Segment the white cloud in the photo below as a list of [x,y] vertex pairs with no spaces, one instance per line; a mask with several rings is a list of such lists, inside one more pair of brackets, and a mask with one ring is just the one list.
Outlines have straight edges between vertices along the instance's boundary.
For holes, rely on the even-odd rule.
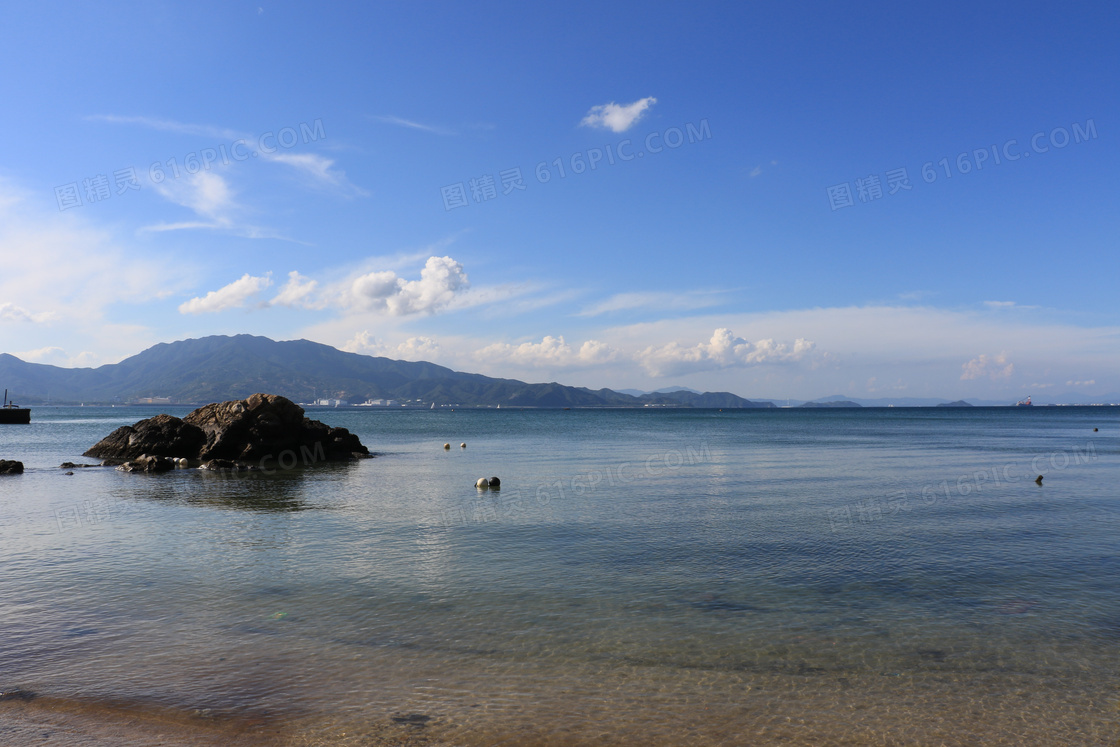
[[229,309],[243,307],[246,301],[270,286],[272,282],[268,274],[260,277],[254,277],[247,273],[239,279],[215,291],[211,291],[203,297],[196,297],[180,305],[179,312],[185,314],[215,313]]
[[290,307],[315,308],[319,307],[313,299],[313,295],[318,285],[317,281],[304,277],[297,271],[290,271],[288,275],[288,280],[275,297],[270,301],[270,305],[276,305]]
[[222,176],[210,171],[199,171],[198,173],[179,178],[165,178],[163,182],[156,185],[157,192],[171,202],[188,208],[207,220],[203,222],[183,222],[147,227],[143,230],[160,231],[173,230],[181,228],[228,228],[232,223],[229,213],[237,207],[232,190]]
[[466,291],[469,287],[469,280],[460,263],[448,256],[440,257],[433,256],[428,258],[419,280],[405,280],[392,271],[373,271],[352,279],[340,302],[351,311],[377,311],[399,316],[421,313],[433,313],[449,305],[459,293]]
[[89,351],[84,351],[74,356],[70,356],[62,348],[55,346],[49,346],[33,350],[11,353],[16,357],[24,361],[70,368],[79,367],[90,367],[100,364],[100,357]]
[[660,346],[650,346],[638,353],[637,358],[644,369],[652,376],[668,376],[735,367],[744,367],[768,363],[781,363],[799,361],[815,348],[815,343],[802,338],[796,339],[792,346],[769,339],[763,339],[753,344],[742,338],[735,336],[728,328],[716,329],[709,341],[687,348],[675,342]]
[[589,340],[583,343],[578,350],[574,349],[562,337],[545,336],[540,342],[525,342],[518,345],[503,343],[495,343],[478,350],[473,355],[476,360],[492,362],[496,360],[527,367],[563,367],[595,365],[611,361],[617,356],[616,352],[604,343],[594,340]]
[[987,377],[994,381],[1009,378],[1014,371],[1014,365],[1007,360],[1006,354],[1001,352],[997,357],[989,358],[985,353],[962,365],[963,372],[960,380],[972,380]]
[[580,125],[596,128],[608,129],[616,133],[624,132],[634,125],[657,100],[653,97],[647,97],[629,104],[621,105],[614,102],[601,105],[593,106],[581,121]]
[[0,303],[0,322],[23,322],[40,323],[49,321],[55,316],[50,312],[45,312],[35,313],[9,302]]
[[232,141],[244,136],[232,130],[206,125],[200,125],[150,117],[139,116],[91,115],[84,118],[88,121],[98,121],[117,124],[132,124],[160,131],[193,136],[209,137],[221,140]]
[[579,316],[595,316],[607,313],[640,309],[673,310],[687,310],[715,306],[724,302],[726,291],[692,291],[681,293],[657,292],[631,292],[616,294],[605,300],[584,308],[579,312]]
[[65,322],[69,330],[81,329],[84,337],[93,334],[86,324],[101,329],[103,312],[110,306],[140,302],[168,295],[187,283],[194,269],[189,264],[162,258],[149,251],[135,251],[119,240],[111,231],[93,226],[87,220],[88,216],[77,211],[62,213],[55,211],[37,212],[34,200],[26,199],[23,192],[0,179],[0,255],[3,259],[3,270],[0,274],[0,322]]
[[432,361],[440,356],[440,346],[434,339],[422,336],[409,338],[405,341],[394,346],[385,343],[379,338],[375,337],[367,330],[358,333],[340,348],[344,351],[368,355],[414,361]]
[[310,178],[312,184],[319,187],[329,187],[342,189],[361,195],[369,195],[366,191],[361,189],[349,181],[344,171],[334,168],[335,160],[317,154],[309,153],[286,153],[278,152],[267,154],[262,151],[262,155],[266,161],[276,162],[293,168]]
[[1097,382],[1093,379],[1085,381],[1081,381],[1071,380],[1066,382],[1066,386],[1082,387],[1091,386],[1095,386]]
[[408,128],[445,136],[457,134],[452,130],[436,126],[429,125],[390,115],[374,115],[372,118],[378,121],[389,123]]

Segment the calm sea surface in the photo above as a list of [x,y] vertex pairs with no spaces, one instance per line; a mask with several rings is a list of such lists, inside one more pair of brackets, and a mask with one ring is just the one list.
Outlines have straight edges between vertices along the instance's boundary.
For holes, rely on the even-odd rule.
[[[161,411],[142,408],[37,408],[32,426],[0,426],[0,458],[23,460],[27,473],[0,480],[0,690],[22,687],[59,706],[148,709],[249,734],[259,730],[286,744],[1116,744],[1120,731],[1120,409],[1034,408],[727,411],[448,411],[310,410],[312,417],[353,430],[379,457],[357,463],[224,476],[187,469],[161,475],[124,474],[108,468],[58,469],[114,429]],[[475,479],[501,477],[501,490],[477,491]]]

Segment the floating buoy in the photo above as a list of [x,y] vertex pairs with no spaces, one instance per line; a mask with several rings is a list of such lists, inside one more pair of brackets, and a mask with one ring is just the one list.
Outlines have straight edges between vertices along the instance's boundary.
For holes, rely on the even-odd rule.
[[500,481],[498,477],[494,476],[489,479],[488,484],[490,488],[500,488]]
[[475,486],[480,489],[485,489],[489,487],[489,482],[487,478],[481,477],[476,481]]
[[442,446],[445,450],[449,450],[451,447],[450,443],[446,443]]
[[461,448],[465,449],[467,445],[464,441],[463,443],[460,444],[460,448]]
[[1100,430],[1096,427],[1094,427],[1093,431],[1096,432],[1097,432]]
[[1036,484],[1041,485],[1042,485],[1043,479],[1043,475],[1039,475],[1035,480]]

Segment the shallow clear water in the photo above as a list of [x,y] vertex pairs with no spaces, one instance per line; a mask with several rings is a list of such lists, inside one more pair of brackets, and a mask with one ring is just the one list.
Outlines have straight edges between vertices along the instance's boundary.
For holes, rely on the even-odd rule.
[[[0,426],[0,457],[23,460],[25,475],[0,478],[0,689],[19,686],[63,701],[141,704],[236,719],[263,719],[293,744],[392,742],[405,737],[450,744],[1107,743],[1120,736],[1116,674],[1120,669],[1120,415],[1115,408],[708,411],[436,411],[313,410],[310,416],[352,429],[379,457],[359,463],[222,476],[192,470],[149,476],[104,469],[58,469],[112,430],[160,411],[137,408],[37,408],[32,426]],[[500,475],[500,491],[478,491],[476,478]]]

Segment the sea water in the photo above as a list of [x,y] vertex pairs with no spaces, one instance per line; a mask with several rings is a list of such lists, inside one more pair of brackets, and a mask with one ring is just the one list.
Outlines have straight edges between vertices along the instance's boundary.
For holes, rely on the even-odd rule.
[[[27,472],[0,480],[0,691],[19,687],[58,704],[156,710],[294,744],[977,744],[1113,744],[1120,735],[1120,415],[1116,408],[1041,408],[769,410],[502,410],[312,409],[308,415],[356,433],[377,456],[348,465],[309,464],[295,455],[250,473],[222,475],[191,469],[156,475],[122,473],[109,468],[59,469],[114,429],[170,408],[35,408],[31,426],[0,426],[0,458],[22,460]],[[476,478],[500,476],[500,490],[478,490]]]

